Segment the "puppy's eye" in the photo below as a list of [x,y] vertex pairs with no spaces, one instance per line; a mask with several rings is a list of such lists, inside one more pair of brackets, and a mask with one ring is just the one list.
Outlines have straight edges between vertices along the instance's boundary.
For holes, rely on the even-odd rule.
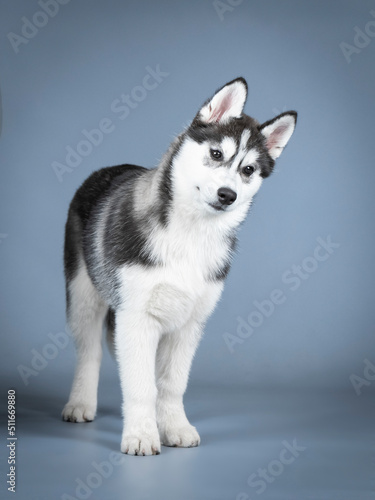
[[222,152],[218,150],[212,149],[210,149],[210,152],[212,159],[217,160],[218,160],[222,159]]
[[254,173],[255,169],[255,167],[251,166],[246,166],[242,168],[242,172],[244,175],[249,177],[250,176]]

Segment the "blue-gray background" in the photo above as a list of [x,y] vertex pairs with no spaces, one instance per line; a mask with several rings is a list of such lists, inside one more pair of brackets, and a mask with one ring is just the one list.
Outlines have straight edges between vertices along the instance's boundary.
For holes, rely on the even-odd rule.
[[[350,375],[363,375],[365,357],[374,362],[374,194],[375,3],[371,1],[222,1],[72,1],[59,7],[59,12],[15,53],[8,33],[21,34],[23,16],[30,20],[41,8],[36,1],[19,0],[12,3],[1,1],[1,89],[2,103],[0,221],[2,359],[0,371],[6,387],[12,386],[35,402],[57,395],[56,408],[62,405],[68,393],[75,361],[72,341],[37,374],[30,376],[26,386],[19,373],[20,365],[32,368],[33,348],[41,353],[50,340],[47,335],[65,331],[62,255],[64,225],[69,203],[77,187],[96,168],[128,162],[154,167],[174,136],[191,120],[203,102],[220,86],[239,75],[247,78],[249,95],[245,111],[262,122],[290,108],[299,112],[297,128],[272,177],[265,181],[250,215],[241,230],[239,248],[221,302],[209,322],[192,368],[191,387],[202,387],[208,384],[230,389],[347,390],[357,402]],[[59,180],[51,164],[65,163],[66,147],[75,148],[84,137],[82,131],[96,129],[103,118],[110,118],[113,130],[79,164]],[[230,352],[222,335],[237,335],[238,317],[245,319],[256,309],[252,302],[267,299],[275,288],[284,291],[285,301]],[[320,239],[329,237],[339,246],[293,292],[283,279],[283,274],[313,255]],[[159,68],[165,76],[122,120],[111,103],[141,84],[148,68]],[[118,397],[118,383],[115,365],[106,354],[102,371],[102,388],[112,387]],[[341,48],[342,41],[356,46],[349,63]],[[362,31],[371,20],[370,36],[355,39],[357,25]],[[371,391],[373,382],[367,381],[361,392]]]

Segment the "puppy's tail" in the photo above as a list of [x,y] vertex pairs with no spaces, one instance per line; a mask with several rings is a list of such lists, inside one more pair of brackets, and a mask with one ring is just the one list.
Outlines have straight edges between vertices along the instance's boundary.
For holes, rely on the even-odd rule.
[[106,333],[106,339],[109,351],[113,358],[115,359],[114,333],[115,329],[115,312],[110,308],[109,308],[105,319]]

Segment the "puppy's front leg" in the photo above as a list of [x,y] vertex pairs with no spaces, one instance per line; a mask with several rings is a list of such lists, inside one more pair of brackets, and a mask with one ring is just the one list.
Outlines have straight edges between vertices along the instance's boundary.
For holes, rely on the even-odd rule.
[[121,445],[121,452],[133,455],[152,455],[160,453],[160,440],[156,422],[155,408],[157,391],[155,381],[155,362],[156,352],[160,336],[160,326],[156,321],[144,314],[131,314],[126,311],[117,311],[116,316],[116,326],[115,337],[116,353],[119,365],[120,379],[123,396],[123,406],[124,426]]
[[156,407],[158,425],[162,444],[169,446],[190,447],[199,446],[200,438],[196,428],[190,424],[185,414],[183,402],[183,395],[186,389],[191,363],[202,333],[202,329],[199,323],[192,321],[177,332],[172,333],[163,337],[160,342],[157,353],[156,367],[158,394]]

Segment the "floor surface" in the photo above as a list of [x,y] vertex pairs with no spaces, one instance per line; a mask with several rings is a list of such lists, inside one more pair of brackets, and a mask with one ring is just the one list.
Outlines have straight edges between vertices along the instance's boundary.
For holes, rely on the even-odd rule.
[[[202,443],[197,449],[162,448],[160,456],[144,457],[131,457],[119,453],[121,432],[120,397],[117,389],[101,387],[99,412],[95,422],[84,424],[63,423],[59,417],[64,400],[55,394],[17,394],[17,479],[16,494],[7,492],[3,484],[1,498],[16,498],[24,500],[70,500],[74,499],[111,500],[127,499],[136,500],[255,500],[375,500],[375,455],[374,394],[369,392],[358,397],[354,392],[287,391],[219,388],[215,387],[190,388],[186,396],[186,410],[191,421],[200,432]],[[2,481],[9,467],[2,452]]]

